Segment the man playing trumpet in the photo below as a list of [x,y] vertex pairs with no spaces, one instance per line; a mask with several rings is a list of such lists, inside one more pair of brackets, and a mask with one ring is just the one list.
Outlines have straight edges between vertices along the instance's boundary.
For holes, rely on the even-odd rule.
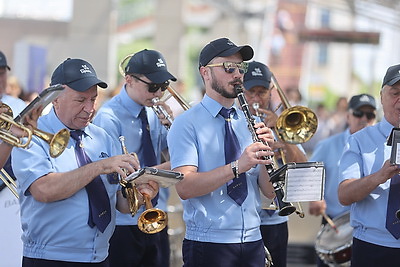
[[[107,84],[97,78],[96,73],[90,63],[81,59],[67,59],[57,67],[52,76],[50,85],[61,84],[65,85],[65,89],[53,102],[53,108],[50,113],[38,119],[38,128],[53,133],[66,127],[70,130],[71,137],[67,147],[59,157],[53,158],[49,155],[48,143],[34,136],[28,149],[15,148],[12,152],[12,164],[19,182],[18,192],[20,196],[23,249],[23,267],[34,266],[108,266],[108,243],[115,227],[115,210],[129,213],[129,204],[120,191],[118,173],[122,178],[126,177],[124,170],[133,172],[140,167],[137,161],[131,154],[121,154],[113,139],[102,129],[90,123],[94,115],[97,96],[97,87],[106,88]],[[158,190],[158,184],[151,181],[136,187],[140,192],[154,198]],[[138,200],[143,205],[143,199]]]
[[[160,101],[154,103],[155,98],[159,99],[167,88],[170,80],[176,81],[175,77],[168,72],[166,62],[162,54],[158,51],[145,49],[132,55],[124,70],[125,84],[121,89],[120,93],[104,104],[94,119],[94,123],[107,131],[114,140],[118,140],[120,136],[124,136],[127,150],[136,153],[139,159],[141,167],[152,167],[169,170],[170,166],[169,160],[161,165],[161,152],[167,149],[166,137],[168,132],[165,128],[171,125],[172,112],[168,105]],[[140,209],[134,217],[128,214],[117,213],[117,226],[110,243],[110,266],[157,266],[164,267],[168,266],[170,251],[166,227],[159,233],[148,234],[141,231],[138,226],[138,218],[144,210]],[[157,208],[165,211],[169,192],[167,188],[160,188]],[[164,110],[169,116],[162,116],[158,117],[152,109],[153,105],[156,105]]]

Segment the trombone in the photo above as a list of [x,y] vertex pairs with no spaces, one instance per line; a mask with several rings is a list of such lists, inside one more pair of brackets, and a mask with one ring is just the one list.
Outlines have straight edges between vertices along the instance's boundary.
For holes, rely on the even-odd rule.
[[2,168],[0,171],[0,178],[3,182],[8,188],[15,196],[16,198],[20,198],[19,197],[17,190],[16,191],[17,186],[15,180]]
[[276,88],[278,93],[281,100],[284,111],[279,116],[276,124],[276,128],[279,138],[285,142],[292,144],[298,144],[306,142],[314,135],[317,129],[318,123],[317,117],[315,113],[310,109],[306,107],[302,106],[297,106],[291,107],[283,91],[280,87],[273,73],[272,74],[271,80]]
[[[55,134],[48,133],[40,130],[36,128],[31,129],[24,125],[20,123],[13,120],[13,113],[11,108],[7,104],[1,103],[0,108],[5,108],[8,110],[4,113],[0,114],[0,139],[8,143],[13,146],[22,148],[26,148],[30,143],[33,135],[35,135],[43,140],[49,144],[50,156],[54,158],[59,156],[65,149],[68,143],[70,136],[70,132],[65,128],[61,130]],[[12,126],[16,127],[22,130],[27,139],[24,143],[23,138],[15,136],[10,130]]]
[[[167,213],[158,208],[154,208],[148,195],[143,194],[143,198],[145,203],[145,211],[139,216],[138,221],[138,228],[143,232],[148,234],[152,234],[157,233],[163,230],[167,226],[168,220]],[[120,183],[125,189],[131,212],[132,216],[136,214],[139,207],[138,200],[138,196],[140,193],[136,188],[134,184],[121,178]],[[124,154],[129,154],[129,153],[125,145],[125,136],[120,136],[119,138],[122,148]]]

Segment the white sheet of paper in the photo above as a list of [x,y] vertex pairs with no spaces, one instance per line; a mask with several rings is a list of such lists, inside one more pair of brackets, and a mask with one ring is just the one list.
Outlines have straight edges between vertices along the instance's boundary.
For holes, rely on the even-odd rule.
[[324,167],[308,167],[306,168],[288,168],[285,181],[285,196],[283,200],[286,202],[302,202],[322,200],[323,196],[324,180]]
[[396,158],[395,162],[396,164],[400,164],[400,143],[397,143],[396,146]]

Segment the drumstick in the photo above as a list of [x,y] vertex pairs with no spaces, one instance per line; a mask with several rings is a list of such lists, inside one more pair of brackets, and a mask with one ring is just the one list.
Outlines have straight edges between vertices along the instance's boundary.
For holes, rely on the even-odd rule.
[[324,212],[323,214],[322,212],[322,215],[327,222],[335,231],[337,233],[339,232],[336,226],[330,217]]

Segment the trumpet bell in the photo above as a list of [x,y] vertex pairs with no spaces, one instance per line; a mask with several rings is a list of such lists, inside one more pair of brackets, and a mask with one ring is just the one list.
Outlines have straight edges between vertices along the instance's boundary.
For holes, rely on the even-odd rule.
[[277,120],[276,126],[278,134],[281,140],[288,143],[294,144],[298,144],[303,143],[309,140],[315,133],[317,129],[318,124],[318,120],[316,114],[310,109],[306,107],[300,106],[295,106],[285,109],[280,115]]
[[63,129],[62,129],[54,135],[50,142],[50,156],[54,158],[55,158],[62,154],[66,147],[67,147],[70,137],[70,132],[65,128]]
[[138,228],[143,232],[148,234],[152,234],[157,233],[163,230],[167,225],[168,221],[167,214],[163,211],[157,208],[152,208],[144,211],[140,216],[138,220]]

